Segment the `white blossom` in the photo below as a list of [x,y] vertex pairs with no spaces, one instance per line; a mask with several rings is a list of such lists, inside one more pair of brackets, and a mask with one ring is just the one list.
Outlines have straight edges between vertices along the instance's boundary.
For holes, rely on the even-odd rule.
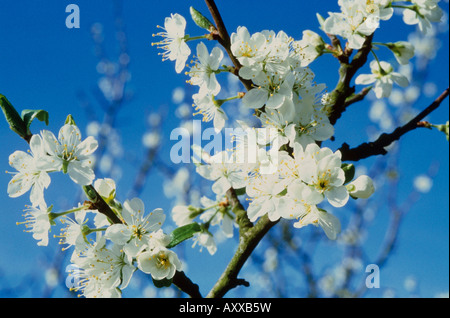
[[152,235],[161,228],[162,224],[165,220],[165,216],[162,209],[156,209],[144,216],[145,211],[144,204],[140,198],[134,198],[131,200],[126,200],[124,204],[123,203],[122,215],[125,224],[114,224],[107,228],[105,233],[105,237],[110,240],[119,245],[123,245],[123,249],[127,255],[134,257],[151,244]]
[[85,140],[81,141],[81,134],[79,128],[74,125],[66,124],[60,129],[57,140],[52,132],[45,130],[41,131],[42,138],[44,143],[45,150],[49,156],[40,157],[37,165],[40,169],[62,171],[69,174],[70,178],[76,183],[80,185],[90,185],[95,178],[95,175],[92,169],[92,155],[98,146],[98,142],[91,136],[87,137]]
[[169,279],[173,278],[177,270],[181,270],[182,265],[177,256],[176,253],[163,247],[158,247],[153,250],[141,253],[137,256],[137,260],[138,268],[145,273],[151,274],[152,278],[156,280]]
[[375,83],[373,90],[375,93],[377,98],[389,97],[394,82],[401,86],[401,87],[405,87],[409,85],[408,79],[403,75],[397,72],[393,72],[393,67],[389,63],[382,61],[379,62],[375,60],[370,63],[372,74],[361,74],[355,79],[355,83],[361,85],[367,85]]
[[418,25],[419,29],[422,33],[427,34],[432,27],[430,22],[440,22],[443,15],[442,9],[438,6],[439,0],[411,0],[413,5],[408,9],[403,10],[403,20],[406,24],[411,25]]
[[322,55],[325,45],[324,40],[316,33],[310,30],[304,30],[302,39],[298,41],[294,41],[292,44],[293,49],[293,53],[300,61],[300,66],[305,67],[312,63],[318,56]]
[[293,76],[284,77],[279,75],[267,75],[263,73],[253,79],[253,83],[255,84],[255,88],[246,93],[242,100],[243,104],[247,107],[257,109],[265,105],[267,108],[276,109],[282,106],[286,99],[292,99],[293,97],[292,89],[293,85]]
[[17,225],[24,224],[26,228],[25,232],[31,232],[34,239],[38,241],[37,246],[47,246],[49,241],[48,237],[48,233],[51,227],[51,221],[50,221],[48,209],[45,203],[40,203],[39,207],[27,206],[27,209],[23,211],[27,213],[24,214],[25,221],[16,223]]
[[377,12],[373,12],[374,7],[367,5],[366,1],[352,0],[348,0],[344,1],[338,1],[341,8],[341,12],[335,12],[329,13],[329,17],[323,22],[323,29],[326,33],[340,36],[348,40],[348,47],[352,49],[360,49],[363,45],[367,36],[371,35],[379,26],[379,16]]
[[200,215],[200,219],[204,222],[209,224],[213,226],[219,225],[225,237],[229,238],[233,237],[233,228],[235,224],[233,216],[229,213],[227,207],[229,203],[228,202],[227,198],[222,195],[218,195],[216,201],[210,199],[204,196],[200,199],[200,201],[205,211]]
[[210,157],[207,163],[196,167],[196,172],[206,179],[213,181],[215,181],[212,187],[213,192],[219,195],[224,194],[232,187],[235,189],[239,189],[244,187],[246,183],[247,175],[246,173],[242,171],[240,165],[236,163],[233,155],[229,154],[225,150],[211,157]]
[[117,245],[113,245],[111,249],[107,248],[105,238],[101,237],[95,244],[91,245],[82,253],[73,258],[73,262],[78,268],[70,274],[76,278],[77,284],[70,289],[74,291],[81,292],[81,295],[87,298],[101,298],[122,297],[118,288],[123,289],[127,287],[136,268],[132,264],[132,259]]
[[152,43],[152,45],[157,45],[158,48],[165,50],[161,54],[163,58],[163,61],[168,60],[177,62],[176,63],[175,69],[178,74],[183,70],[191,52],[190,47],[186,44],[185,35],[186,21],[184,17],[177,13],[165,18],[164,27],[160,27],[166,32],[160,32],[153,36],[160,36],[164,38],[161,42]]
[[53,235],[60,238],[59,244],[66,245],[62,250],[66,250],[73,246],[74,246],[74,252],[73,256],[83,250],[87,248],[89,243],[86,237],[86,234],[84,230],[85,226],[88,221],[86,218],[86,210],[76,211],[75,214],[74,219],[67,216],[65,216],[61,219],[61,223],[66,225],[61,230],[59,236]]
[[366,199],[370,197],[375,191],[375,188],[372,179],[366,175],[362,175],[347,185],[347,189],[348,189],[351,196],[355,198],[361,198]]
[[193,248],[197,245],[201,246],[200,247],[200,251],[201,253],[204,246],[208,251],[210,255],[214,255],[217,251],[217,246],[213,236],[211,233],[204,231],[202,232],[196,232],[194,235],[192,248]]
[[44,191],[49,185],[51,181],[46,169],[40,169],[37,165],[39,159],[45,156],[45,153],[42,140],[39,135],[33,135],[30,141],[30,154],[20,151],[16,151],[9,156],[9,164],[18,171],[14,173],[14,176],[8,184],[7,192],[9,196],[14,198],[22,195],[31,189],[30,196],[30,200],[33,206],[35,207],[41,204],[45,204],[44,197]]
[[224,55],[222,50],[218,47],[214,47],[210,54],[209,53],[204,43],[200,42],[197,46],[197,54],[198,62],[194,64],[189,72],[185,72],[191,77],[188,82],[192,84],[200,87],[200,90],[205,90],[211,94],[216,95],[220,92],[221,88],[219,83],[216,78],[216,72],[220,66],[222,60]]
[[398,41],[394,43],[387,43],[388,48],[393,52],[395,57],[399,64],[406,65],[408,64],[410,59],[415,56],[414,55],[414,45],[406,41]]
[[94,188],[107,203],[115,199],[116,191],[116,187],[115,182],[113,179],[109,178],[104,178],[102,179],[97,179],[94,183]]
[[250,180],[246,188],[246,192],[249,197],[250,202],[247,211],[250,221],[254,221],[260,217],[267,214],[271,221],[277,221],[280,217],[278,206],[278,202],[286,186],[281,180],[278,173],[272,174],[262,174]]
[[328,147],[320,148],[316,143],[311,143],[303,150],[302,146],[298,144],[294,144],[294,158],[299,167],[299,178],[324,198],[326,198],[331,205],[335,207],[341,207],[345,205],[349,198],[348,191],[344,185],[345,178],[345,174],[341,166],[341,153],[337,150],[334,154]]
[[196,115],[199,114],[203,115],[202,121],[207,122],[213,120],[214,128],[217,134],[219,132],[224,128],[225,122],[228,118],[218,102],[216,101],[215,96],[208,92],[200,92],[193,95],[194,107],[197,112],[192,115]]

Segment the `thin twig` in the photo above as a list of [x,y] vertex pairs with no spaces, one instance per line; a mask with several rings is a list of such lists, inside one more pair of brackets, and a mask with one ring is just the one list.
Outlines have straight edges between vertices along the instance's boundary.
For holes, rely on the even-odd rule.
[[417,125],[428,115],[436,109],[437,109],[442,102],[449,94],[449,88],[447,88],[435,101],[406,124],[397,128],[391,133],[387,134],[385,133],[381,135],[373,142],[364,143],[354,148],[350,148],[347,142],[343,144],[340,149],[343,161],[357,161],[376,155],[385,155],[387,152],[385,148],[401,138],[405,134],[421,126]]
[[235,73],[243,84],[247,90],[252,89],[252,81],[244,79],[237,74],[239,74],[239,70],[242,66],[240,63],[231,51],[231,43],[230,36],[226,28],[220,13],[216,5],[214,0],[204,0],[211,14],[216,25],[218,35],[218,39],[219,43],[223,46],[235,67],[236,71]]

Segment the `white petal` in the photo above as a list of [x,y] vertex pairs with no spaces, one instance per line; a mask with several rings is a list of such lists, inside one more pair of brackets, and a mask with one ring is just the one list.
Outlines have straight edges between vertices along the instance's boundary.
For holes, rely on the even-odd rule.
[[76,157],[79,157],[79,160],[83,160],[80,158],[85,157],[90,155],[97,149],[98,145],[98,143],[96,139],[91,136],[89,136],[78,145],[76,149]]
[[90,167],[84,166],[79,162],[73,161],[69,163],[67,170],[71,179],[76,183],[83,186],[84,185],[90,185],[93,181],[95,179],[95,175],[93,171]]
[[330,213],[319,211],[319,215],[318,220],[319,220],[319,224],[322,228],[329,239],[334,240],[335,240],[337,236],[341,231],[341,225],[339,219]]
[[131,233],[128,229],[124,224],[114,224],[110,226],[109,226],[106,231],[105,233],[105,237],[115,243],[115,244],[122,245],[126,244],[130,239],[131,237]]
[[9,162],[10,166],[14,168],[18,171],[28,171],[32,170],[34,166],[33,163],[33,159],[29,154],[22,151],[16,151],[10,155],[9,158]]
[[208,62],[209,54],[205,44],[203,42],[199,42],[196,48],[197,53],[197,57],[202,65],[208,65]]
[[392,74],[391,72],[391,77],[396,83],[402,87],[407,87],[409,84],[409,80],[403,75],[399,73],[393,72]]
[[242,101],[244,105],[250,108],[260,108],[266,103],[268,98],[268,92],[262,89],[255,88],[246,93],[247,94],[243,97]]
[[360,85],[367,85],[372,83],[376,81],[376,77],[372,74],[360,74],[355,80],[355,84]]
[[31,178],[26,176],[21,173],[17,173],[8,184],[7,191],[8,195],[13,198],[20,196],[27,192],[31,187],[33,183]]
[[217,110],[215,113],[213,124],[214,124],[214,128],[216,133],[219,133],[223,128],[225,124],[225,119],[226,121],[227,117],[221,110]]
[[128,285],[131,279],[133,274],[136,269],[134,266],[130,265],[126,265],[122,267],[121,274],[122,279],[121,282],[121,289],[125,289]]
[[211,53],[211,55],[208,61],[208,63],[211,69],[213,70],[217,70],[219,67],[224,55],[223,51],[219,48],[218,47],[214,47]]
[[349,195],[347,190],[345,186],[341,186],[339,187],[335,187],[327,191],[325,191],[325,196],[327,197],[328,201],[332,206],[336,207],[340,207],[344,206],[347,202],[349,198]]
[[213,184],[212,189],[214,193],[221,195],[221,194],[225,194],[231,187],[231,185],[227,178],[223,176],[223,177],[220,178]]
[[155,232],[159,230],[164,222],[166,217],[164,213],[163,214],[163,210],[158,208],[158,209],[153,210],[145,219],[143,223],[146,223],[145,228],[148,232]]
[[53,156],[57,154],[57,146],[59,143],[53,133],[47,130],[43,130],[41,133],[43,140],[44,144],[44,148],[46,152]]
[[272,109],[276,109],[280,107],[284,102],[285,98],[286,97],[281,94],[277,93],[272,96],[269,97],[266,103],[266,107]]

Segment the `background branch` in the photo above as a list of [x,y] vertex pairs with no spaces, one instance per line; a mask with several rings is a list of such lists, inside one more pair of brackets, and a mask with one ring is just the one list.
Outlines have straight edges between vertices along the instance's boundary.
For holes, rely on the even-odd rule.
[[383,155],[387,153],[385,148],[395,141],[400,139],[404,134],[421,126],[417,124],[433,111],[439,107],[442,102],[449,94],[449,88],[447,88],[435,101],[406,124],[396,129],[390,134],[385,133],[379,136],[378,139],[373,142],[364,143],[355,148],[350,148],[348,144],[344,143],[340,149],[343,161],[356,161],[376,155]]

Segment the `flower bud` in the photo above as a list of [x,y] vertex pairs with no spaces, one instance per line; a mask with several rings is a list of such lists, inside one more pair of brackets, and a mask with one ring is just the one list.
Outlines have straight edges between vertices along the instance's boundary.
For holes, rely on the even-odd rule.
[[191,5],[190,9],[190,13],[193,20],[196,24],[196,25],[209,31],[210,32],[214,31],[215,29],[214,25],[205,17],[198,11],[194,8]]
[[440,131],[446,134],[446,138],[448,142],[449,138],[449,121],[447,121],[446,124],[436,125],[431,125],[431,126],[436,128]]
[[399,63],[403,65],[407,65],[412,57],[414,57],[414,47],[411,43],[404,41],[397,41],[399,42],[391,43],[386,43],[387,47],[393,52],[395,57]]
[[362,175],[347,185],[347,189],[348,189],[350,195],[354,198],[359,198],[366,199],[370,197],[374,192],[375,190],[372,179],[366,175]]

